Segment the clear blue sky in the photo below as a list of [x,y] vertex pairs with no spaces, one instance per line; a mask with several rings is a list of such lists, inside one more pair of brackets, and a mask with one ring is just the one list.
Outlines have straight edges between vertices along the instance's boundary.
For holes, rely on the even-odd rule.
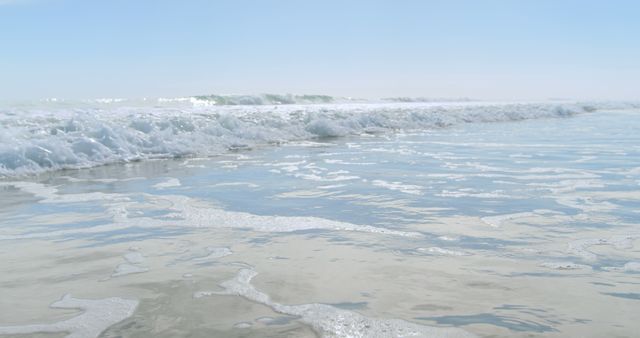
[[78,98],[105,97],[179,96],[212,93],[313,93],[365,97],[408,96],[445,97],[469,97],[485,99],[539,99],[548,97],[610,99],[640,99],[640,1],[590,0],[510,1],[433,1],[371,0],[263,1],[229,0],[221,1],[103,0],[0,0],[0,99],[15,99],[54,97]]

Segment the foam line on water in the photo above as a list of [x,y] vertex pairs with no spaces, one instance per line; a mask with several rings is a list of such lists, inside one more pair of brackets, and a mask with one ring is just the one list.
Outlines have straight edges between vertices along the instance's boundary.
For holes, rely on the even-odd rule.
[[469,253],[462,251],[454,250],[438,247],[430,247],[426,248],[417,248],[416,250],[421,251],[419,252],[424,252],[435,255],[452,256],[466,256],[470,255]]
[[118,277],[126,275],[141,273],[143,273],[149,271],[149,268],[131,264],[127,263],[123,263],[118,265],[112,274],[111,277]]
[[512,221],[523,218],[527,218],[541,216],[552,214],[559,214],[551,210],[540,209],[529,212],[524,212],[508,214],[481,217],[481,220],[486,224],[492,227],[498,228],[503,225],[504,222]]
[[424,187],[410,184],[405,184],[401,182],[389,182],[382,180],[373,180],[372,183],[375,186],[388,189],[390,190],[399,191],[403,193],[415,195],[422,195]]
[[111,276],[112,277],[118,277],[131,274],[143,273],[149,271],[150,269],[143,265],[146,261],[146,257],[142,253],[138,252],[136,248],[130,248],[130,252],[122,256],[127,263],[122,263],[117,266]]
[[562,261],[564,262],[544,262],[540,264],[540,266],[551,269],[560,270],[589,270],[593,269],[590,266],[586,265],[579,264],[571,262],[566,262]]
[[172,188],[181,186],[181,183],[179,179],[175,178],[169,178],[164,181],[153,185],[153,188],[159,189]]
[[[363,232],[386,235],[420,238],[424,235],[417,232],[396,230],[366,225],[355,224],[316,217],[265,215],[257,215],[249,213],[236,211],[229,211],[210,205],[202,206],[202,201],[190,197],[178,195],[166,195],[158,196],[150,194],[140,194],[149,202],[170,203],[169,213],[162,218],[142,217],[129,218],[127,208],[136,204],[127,195],[119,194],[101,194],[99,200],[105,202],[106,214],[112,217],[114,223],[90,227],[65,230],[41,232],[34,232],[23,234],[0,234],[0,240],[9,240],[33,238],[46,238],[106,232],[134,227],[143,228],[171,227],[196,228],[225,228],[248,229],[260,232],[292,232],[306,230],[325,230]],[[42,198],[41,203],[58,203],[91,201],[94,193],[82,194],[59,194],[57,189],[40,183],[20,182],[6,182],[5,185],[11,185],[29,192],[33,193]]]
[[[423,237],[421,233],[394,230],[366,225],[361,225],[315,217],[257,215],[243,212],[227,211],[222,209],[197,207],[193,199],[183,196],[164,196],[160,198],[169,199],[174,205],[170,208],[176,212],[166,216],[174,219],[167,223],[195,227],[201,227],[244,228],[262,232],[291,232],[304,230],[323,229],[330,230],[364,232],[407,237]],[[149,222],[159,222],[151,218]],[[140,219],[136,218],[136,223]]]
[[214,295],[236,295],[241,296],[249,300],[269,306],[278,313],[300,317],[300,320],[310,325],[325,337],[414,337],[475,337],[475,335],[462,329],[445,327],[435,327],[417,324],[398,319],[379,319],[367,317],[355,312],[342,309],[330,305],[317,303],[296,305],[286,305],[275,302],[266,294],[256,289],[251,283],[251,279],[256,276],[257,272],[251,269],[241,269],[233,279],[221,283],[220,286],[225,290],[218,292],[204,291],[196,292],[193,297],[198,298]]
[[105,330],[109,327],[131,316],[134,312],[138,305],[139,301],[119,298],[110,298],[94,300],[90,299],[79,299],[67,294],[61,300],[57,301],[50,305],[51,308],[68,309],[80,309],[84,312],[70,319],[48,324],[38,324],[11,326],[0,326],[0,334],[6,335],[11,334],[17,335],[22,334],[68,332],[67,338],[86,338],[97,337]]
[[10,182],[0,182],[0,186],[12,186],[41,199],[39,203],[80,203],[92,201],[128,201],[129,197],[121,194],[96,192],[77,194],[59,194],[57,187],[34,182],[16,181],[12,181]]

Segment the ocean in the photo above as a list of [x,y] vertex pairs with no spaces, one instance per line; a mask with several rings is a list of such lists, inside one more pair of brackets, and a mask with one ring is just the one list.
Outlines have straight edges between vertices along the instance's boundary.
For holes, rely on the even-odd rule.
[[2,102],[0,110],[0,336],[69,337],[461,337],[593,337],[638,335],[640,302],[640,104],[625,102],[515,102],[435,101],[398,98],[373,101],[318,96],[265,95],[259,96],[210,96],[169,99]]

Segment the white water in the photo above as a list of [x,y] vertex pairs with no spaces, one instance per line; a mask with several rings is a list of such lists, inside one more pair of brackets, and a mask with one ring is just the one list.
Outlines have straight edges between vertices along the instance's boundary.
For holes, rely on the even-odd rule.
[[98,337],[100,333],[110,326],[123,320],[131,316],[138,305],[138,301],[119,298],[111,298],[95,300],[87,299],[79,299],[67,294],[60,300],[49,306],[54,309],[82,309],[84,312],[70,319],[48,324],[39,324],[16,326],[0,326],[0,335],[9,334],[23,334],[44,333],[67,332],[67,338],[87,338]]
[[[604,111],[562,119],[529,120],[516,123],[472,123],[426,132],[365,135],[343,139],[294,141],[280,147],[267,147],[209,158],[196,157],[182,160],[149,161],[0,181],[0,283],[5,294],[0,306],[0,335],[41,331],[81,335],[174,337],[200,334],[219,337],[281,336],[284,331],[295,337],[422,334],[426,336],[444,334],[513,337],[633,336],[637,331],[639,254],[640,151],[638,111]],[[90,308],[58,310],[46,307],[66,293],[92,300],[118,299],[138,304],[134,314],[102,301],[97,310],[119,314],[99,322]],[[238,112],[247,126],[245,111],[251,107],[213,107],[211,111]],[[470,102],[450,111],[456,119],[464,107],[478,107]],[[289,116],[294,106],[277,106]],[[252,107],[270,116],[268,106]],[[212,297],[192,298],[197,290],[213,290],[197,294]]]
[[590,105],[574,103],[430,103],[426,102],[400,103],[351,103],[329,104],[247,105],[203,105],[191,98],[186,105],[161,104],[168,102],[183,102],[172,100],[145,102],[100,101],[77,103],[49,102],[45,105],[14,105],[0,109],[0,178],[34,174],[58,169],[90,167],[112,163],[158,158],[169,158],[187,156],[211,156],[232,150],[299,140],[404,130],[420,130],[446,127],[466,123],[512,121],[527,119],[565,117],[594,110],[600,107],[611,107],[611,104]]
[[252,301],[266,305],[270,307],[279,313],[300,317],[302,321],[310,325],[325,337],[345,338],[372,337],[388,338],[411,337],[466,337],[471,338],[475,335],[459,328],[444,328],[421,325],[397,319],[378,319],[366,317],[355,312],[340,309],[333,306],[318,303],[297,305],[286,305],[275,302],[266,294],[254,288],[250,280],[258,274],[255,270],[243,269],[238,272],[237,277],[219,284],[225,290],[221,292],[201,291],[194,294],[195,298],[213,295],[237,295],[242,296]]

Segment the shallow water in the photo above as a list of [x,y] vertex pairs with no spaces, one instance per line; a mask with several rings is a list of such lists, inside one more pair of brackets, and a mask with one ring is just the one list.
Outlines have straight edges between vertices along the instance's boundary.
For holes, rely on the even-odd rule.
[[640,112],[634,111],[603,111],[566,118],[500,123],[471,123],[417,133],[373,134],[295,142],[205,158],[148,161],[45,173],[36,178],[0,180],[0,334],[26,334],[46,336],[161,337],[190,336],[217,337],[490,336],[634,336],[640,329],[636,314],[640,312]]

